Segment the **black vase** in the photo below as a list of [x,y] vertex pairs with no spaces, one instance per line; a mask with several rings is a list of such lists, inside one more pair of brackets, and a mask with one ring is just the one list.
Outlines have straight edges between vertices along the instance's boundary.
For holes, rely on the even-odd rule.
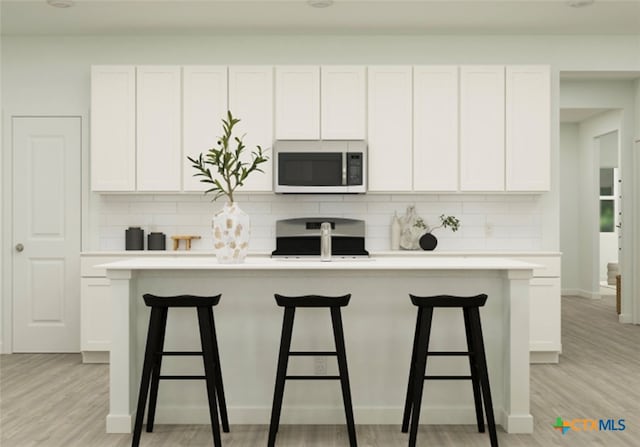
[[422,249],[425,250],[431,251],[435,249],[438,243],[437,238],[430,233],[425,233],[419,240],[419,244]]
[[166,237],[164,233],[158,232],[150,232],[147,239],[147,244],[148,250],[166,250]]
[[125,250],[144,250],[144,230],[139,227],[130,227],[125,230]]

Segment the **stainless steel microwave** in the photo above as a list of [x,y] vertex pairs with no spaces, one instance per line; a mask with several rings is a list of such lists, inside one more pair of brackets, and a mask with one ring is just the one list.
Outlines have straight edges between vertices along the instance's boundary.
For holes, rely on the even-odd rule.
[[367,146],[365,141],[361,140],[279,140],[274,143],[274,192],[279,193],[365,193],[367,182]]

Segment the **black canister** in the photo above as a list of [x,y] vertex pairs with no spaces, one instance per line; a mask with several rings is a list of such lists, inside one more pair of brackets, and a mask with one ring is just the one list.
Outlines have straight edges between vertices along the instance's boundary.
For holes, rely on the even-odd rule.
[[148,234],[147,243],[147,250],[166,250],[166,237],[164,233],[158,232],[152,232]]
[[125,230],[125,250],[144,250],[144,231],[139,227],[130,227]]

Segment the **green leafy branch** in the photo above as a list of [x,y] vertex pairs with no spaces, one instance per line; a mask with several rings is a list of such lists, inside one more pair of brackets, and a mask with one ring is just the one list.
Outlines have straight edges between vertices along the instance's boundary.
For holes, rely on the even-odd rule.
[[421,217],[415,220],[414,227],[425,229],[427,233],[430,233],[437,229],[442,227],[446,228],[450,228],[454,233],[459,229],[460,223],[459,219],[453,216],[446,216],[443,214],[439,216],[441,223],[438,225],[432,228],[427,225]]
[[[242,161],[242,155],[246,147],[243,142],[244,136],[240,138],[233,136],[233,128],[241,120],[233,117],[231,111],[227,111],[227,120],[223,119],[223,134],[217,142],[217,146],[210,149],[205,154],[201,153],[198,158],[187,157],[197,171],[193,177],[201,177],[200,182],[212,185],[205,193],[215,193],[213,201],[224,195],[228,197],[229,202],[233,202],[233,194],[236,189],[243,185],[248,175],[254,171],[263,172],[259,165],[269,160],[259,144],[251,154],[251,162]],[[235,149],[230,147],[230,142],[235,142]],[[216,177],[209,166],[215,168]]]

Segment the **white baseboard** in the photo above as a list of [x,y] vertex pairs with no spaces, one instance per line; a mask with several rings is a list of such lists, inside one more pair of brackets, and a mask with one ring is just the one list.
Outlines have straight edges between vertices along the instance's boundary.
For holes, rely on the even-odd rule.
[[533,416],[529,414],[528,415],[512,415],[506,418],[508,422],[503,427],[507,433],[519,433],[528,434],[533,433]]
[[530,364],[555,364],[559,363],[559,351],[546,351],[548,352],[540,351],[530,351]]
[[561,295],[564,296],[578,296],[579,294],[579,289],[571,288],[563,288],[565,289],[561,289]]
[[106,433],[132,433],[132,427],[133,419],[132,415],[120,415],[108,414],[106,420]]
[[86,364],[100,363],[107,364],[110,362],[110,351],[82,351],[82,362]]
[[618,316],[620,324],[621,323],[630,324],[633,322],[631,314],[626,314],[622,313]]
[[[311,425],[344,424],[344,407],[290,407],[282,409],[281,424],[306,424]],[[422,406],[420,421],[425,424],[440,424],[444,425],[459,424],[476,424],[476,419],[474,406],[464,407],[436,407]],[[210,419],[208,406],[191,407],[163,406],[157,405],[156,424],[210,424]],[[383,425],[402,424],[403,408],[399,407],[354,407],[354,418],[357,424]],[[269,423],[271,411],[271,407],[228,407],[229,419],[234,424],[257,424],[264,425]],[[507,418],[503,408],[495,409],[496,423],[506,428]],[[526,429],[521,423],[514,420],[512,424],[522,430]],[[527,433],[525,430],[517,433]]]

